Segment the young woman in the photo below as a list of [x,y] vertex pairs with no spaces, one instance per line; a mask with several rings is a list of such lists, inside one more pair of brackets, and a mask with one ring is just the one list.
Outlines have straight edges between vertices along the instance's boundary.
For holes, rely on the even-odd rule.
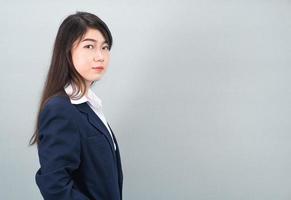
[[67,17],[60,26],[56,37],[50,66],[44,88],[37,117],[36,130],[30,141],[30,145],[37,144],[40,163],[41,168],[37,171],[35,179],[41,193],[45,200],[121,200],[123,177],[118,145],[112,130],[103,115],[101,101],[90,88],[95,81],[100,80],[107,70],[112,42],[112,37],[110,31],[105,23],[95,15],[84,12],[78,12]]

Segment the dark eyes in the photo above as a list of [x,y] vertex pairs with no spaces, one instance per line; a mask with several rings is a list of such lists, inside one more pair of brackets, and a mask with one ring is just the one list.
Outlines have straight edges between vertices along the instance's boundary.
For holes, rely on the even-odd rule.
[[[94,49],[94,45],[88,45],[84,46],[84,48],[93,49]],[[105,46],[104,47],[103,45],[102,50],[109,50],[109,46],[107,45]]]
[[109,50],[109,46],[105,46],[101,48],[104,50]]
[[93,49],[95,47],[92,45],[87,45],[83,47],[90,49]]

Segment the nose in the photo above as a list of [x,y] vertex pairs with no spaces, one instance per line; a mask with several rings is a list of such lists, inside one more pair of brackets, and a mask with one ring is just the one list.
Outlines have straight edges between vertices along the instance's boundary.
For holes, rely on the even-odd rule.
[[103,62],[104,61],[104,57],[102,51],[101,50],[97,50],[93,58],[94,61],[96,62],[100,61],[98,62]]

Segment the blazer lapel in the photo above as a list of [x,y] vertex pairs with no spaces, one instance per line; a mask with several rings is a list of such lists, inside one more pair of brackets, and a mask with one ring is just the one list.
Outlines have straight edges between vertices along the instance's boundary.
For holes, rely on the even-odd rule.
[[[120,190],[122,193],[123,178],[123,174],[121,161],[120,154],[119,150],[118,143],[109,123],[107,123],[111,131],[112,135],[114,139],[114,141],[116,145],[116,149],[117,165],[118,169],[119,183]],[[122,194],[121,195],[122,197]]]
[[107,128],[102,121],[95,112],[91,109],[89,105],[85,102],[86,103],[79,104],[75,104],[75,105],[79,110],[87,115],[88,120],[90,123],[92,125],[102,133],[106,138],[110,145],[112,153],[115,159],[116,159],[116,157],[113,142],[109,132]]

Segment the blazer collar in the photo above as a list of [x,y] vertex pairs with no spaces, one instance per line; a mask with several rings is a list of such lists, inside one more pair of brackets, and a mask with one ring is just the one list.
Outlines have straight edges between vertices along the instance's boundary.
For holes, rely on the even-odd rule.
[[81,96],[81,90],[77,95],[73,93],[77,91],[77,88],[75,84],[69,83],[64,88],[64,89],[66,93],[70,98],[71,103],[74,104],[80,104],[85,102],[89,102],[94,107],[98,110],[101,110],[102,108],[102,100],[92,91],[91,87],[89,88],[88,89],[87,95],[85,95],[78,99],[75,99],[70,95],[75,96]]
[[[109,132],[107,128],[102,121],[95,113],[85,101],[85,103],[77,104],[74,105],[81,111],[81,112],[86,114],[89,122],[90,122],[91,126],[92,125],[102,133],[106,138],[110,145],[112,153],[113,153],[115,159],[115,152],[113,143]],[[113,132],[112,133],[113,135]]]

